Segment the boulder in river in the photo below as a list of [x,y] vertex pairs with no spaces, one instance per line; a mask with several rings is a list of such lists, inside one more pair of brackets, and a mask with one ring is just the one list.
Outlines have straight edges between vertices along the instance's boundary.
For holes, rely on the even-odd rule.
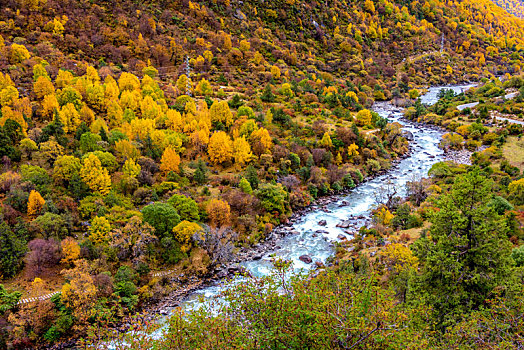
[[322,220],[318,222],[318,225],[321,226],[326,226],[327,224],[326,220]]
[[343,221],[336,225],[336,227],[341,228],[349,228],[351,224],[351,221],[349,220],[343,220]]
[[312,262],[312,258],[308,255],[302,255],[299,257],[299,261],[300,260],[307,264],[311,264]]
[[346,240],[347,238],[347,237],[341,234],[340,234],[336,237],[340,240]]
[[410,131],[405,130],[402,132],[402,136],[409,141],[413,141],[414,140],[414,136],[413,135]]

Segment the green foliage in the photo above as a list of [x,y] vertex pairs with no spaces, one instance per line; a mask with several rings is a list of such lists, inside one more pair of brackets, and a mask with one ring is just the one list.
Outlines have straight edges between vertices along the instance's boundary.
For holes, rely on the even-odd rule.
[[477,168],[456,178],[450,193],[442,196],[437,204],[438,210],[431,217],[430,237],[418,240],[414,246],[414,252],[424,266],[419,281],[420,291],[428,304],[432,306],[434,321],[439,328],[451,325],[469,311],[478,308],[495,288],[503,283],[510,270],[510,245],[507,239],[507,227],[504,220],[486,203],[491,196],[492,182],[484,177]]
[[0,315],[2,315],[6,312],[16,307],[16,306],[22,295],[22,293],[17,291],[11,292],[8,291],[4,286],[5,285],[0,284]]
[[287,214],[290,210],[289,205],[289,195],[285,189],[281,184],[274,185],[267,183],[259,186],[257,190],[255,191],[255,195],[260,201],[261,206],[269,213]]
[[26,242],[24,238],[14,233],[9,226],[4,222],[0,222],[0,276],[4,278],[12,277],[22,268],[23,260],[22,260],[27,250]]
[[149,223],[155,230],[156,237],[162,238],[167,235],[171,235],[172,230],[181,220],[179,215],[172,205],[165,203],[155,203],[147,206],[142,209],[143,218],[145,222]]
[[176,195],[171,196],[167,202],[169,204],[174,207],[180,217],[180,220],[195,221],[199,221],[200,219],[198,207],[197,203],[192,199],[183,195],[174,194]]

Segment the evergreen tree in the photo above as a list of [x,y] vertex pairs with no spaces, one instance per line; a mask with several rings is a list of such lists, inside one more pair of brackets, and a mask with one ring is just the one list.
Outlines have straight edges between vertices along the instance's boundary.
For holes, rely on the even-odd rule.
[[274,102],[275,98],[275,95],[272,93],[271,84],[267,84],[262,93],[261,97],[260,97],[263,102]]
[[503,283],[510,270],[510,244],[507,238],[507,227],[502,216],[498,215],[489,204],[489,200],[492,195],[492,181],[485,178],[478,168],[475,169],[457,178],[450,192],[442,196],[437,205],[438,209],[431,218],[430,236],[418,240],[412,248],[424,267],[418,282],[424,299],[432,308],[437,328],[443,329],[468,312],[478,308],[495,288]]
[[246,169],[245,175],[245,179],[250,183],[252,189],[257,189],[259,184],[259,179],[258,174],[256,170],[253,166],[254,165],[249,165]]
[[200,159],[198,162],[196,170],[194,174],[194,178],[195,182],[199,184],[203,184],[207,182],[207,169],[204,162]]
[[12,277],[22,268],[22,258],[27,250],[26,241],[21,237],[14,233],[5,222],[0,222],[0,278]]

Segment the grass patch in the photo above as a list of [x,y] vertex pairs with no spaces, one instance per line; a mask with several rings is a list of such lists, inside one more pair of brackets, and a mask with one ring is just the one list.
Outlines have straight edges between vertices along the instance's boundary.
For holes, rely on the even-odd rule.
[[517,167],[522,171],[524,168],[524,138],[520,138],[520,139],[516,136],[511,136],[507,138],[506,142],[503,147],[503,155],[505,159],[507,159],[510,164]]

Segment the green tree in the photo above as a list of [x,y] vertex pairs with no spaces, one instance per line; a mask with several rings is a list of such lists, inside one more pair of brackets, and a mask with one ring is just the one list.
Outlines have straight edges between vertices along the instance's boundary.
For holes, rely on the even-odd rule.
[[144,221],[148,223],[155,228],[155,233],[157,237],[161,238],[171,233],[173,229],[180,221],[180,217],[174,208],[170,204],[164,203],[153,203],[143,208],[142,211]]
[[287,192],[281,184],[274,185],[269,183],[260,185],[258,190],[254,192],[256,196],[261,202],[262,207],[268,212],[272,213],[277,212],[280,214],[285,214],[289,212],[289,197]]
[[423,293],[423,297],[432,308],[437,328],[445,328],[470,311],[478,308],[495,288],[503,283],[510,270],[510,244],[506,237],[508,229],[502,217],[495,212],[488,202],[492,194],[491,189],[493,184],[477,168],[465,174],[457,177],[450,192],[442,196],[437,204],[438,210],[434,212],[430,220],[432,224],[429,237],[420,239],[413,247],[416,255],[424,266],[419,281]]
[[4,286],[5,285],[0,284],[0,315],[4,314],[7,311],[14,308],[17,304],[21,297],[22,293],[17,291],[11,292],[8,291]]
[[7,278],[12,277],[21,269],[23,262],[22,260],[27,250],[27,247],[25,239],[14,233],[6,223],[2,222],[0,225],[0,278]]
[[179,215],[181,220],[194,221],[199,221],[200,219],[198,207],[196,202],[192,199],[183,195],[175,194],[166,202],[174,207]]

